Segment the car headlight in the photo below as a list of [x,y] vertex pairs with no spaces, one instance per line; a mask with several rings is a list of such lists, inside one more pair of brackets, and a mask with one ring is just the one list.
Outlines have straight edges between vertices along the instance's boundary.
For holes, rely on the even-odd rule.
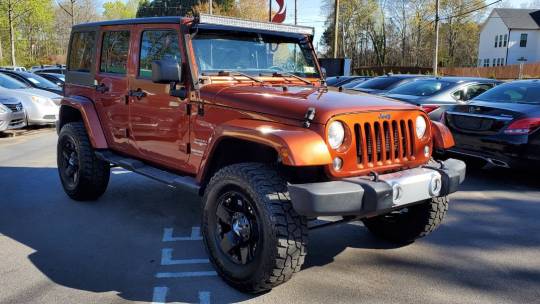
[[53,102],[48,98],[42,97],[34,95],[31,97],[33,102],[46,106],[51,105],[49,104]]
[[328,132],[328,142],[331,148],[335,149],[339,148],[342,144],[344,140],[345,135],[345,131],[344,127],[342,123],[338,121],[334,121],[329,125]]
[[418,116],[416,119],[416,132],[417,138],[421,139],[425,134],[427,125],[427,123],[424,117],[422,116]]
[[7,113],[9,109],[4,105],[0,103],[0,114],[2,114]]

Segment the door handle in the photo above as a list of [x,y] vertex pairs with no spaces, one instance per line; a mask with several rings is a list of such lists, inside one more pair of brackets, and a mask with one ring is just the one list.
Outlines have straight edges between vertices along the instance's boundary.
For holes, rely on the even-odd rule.
[[128,95],[132,97],[137,97],[135,98],[140,99],[147,96],[147,95],[148,94],[141,89],[139,88],[135,90],[130,90],[128,93]]
[[109,89],[104,83],[100,83],[102,84],[97,85],[95,88],[96,91],[103,94],[104,93],[110,90]]

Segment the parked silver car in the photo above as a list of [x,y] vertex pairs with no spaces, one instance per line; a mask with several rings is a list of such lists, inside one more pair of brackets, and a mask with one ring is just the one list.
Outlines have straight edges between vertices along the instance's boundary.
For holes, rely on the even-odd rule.
[[25,113],[21,102],[14,98],[4,97],[0,96],[0,131],[5,131],[5,130],[21,128],[26,125],[25,118]]
[[61,96],[57,94],[50,92],[30,87],[29,86],[10,77],[0,73],[0,97],[5,98],[13,98],[21,102],[25,110],[27,123],[29,125],[39,125],[54,124],[58,117],[59,107],[61,100]]

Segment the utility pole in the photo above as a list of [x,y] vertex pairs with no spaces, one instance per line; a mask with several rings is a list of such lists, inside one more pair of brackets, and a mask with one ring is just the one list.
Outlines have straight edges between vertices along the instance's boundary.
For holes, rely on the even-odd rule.
[[267,21],[271,22],[272,20],[272,1],[274,0],[269,0],[269,14],[268,16],[269,20]]
[[337,58],[338,54],[338,28],[339,8],[339,0],[335,0],[335,4],[334,21],[334,30],[333,53],[333,57],[336,58]]
[[294,3],[294,24],[297,25],[297,0],[295,0]]
[[434,47],[433,68],[433,72],[434,76],[438,76],[438,56],[439,36],[439,0],[435,0],[435,40]]
[[211,0],[209,0],[209,14],[212,15],[213,13],[213,1]]

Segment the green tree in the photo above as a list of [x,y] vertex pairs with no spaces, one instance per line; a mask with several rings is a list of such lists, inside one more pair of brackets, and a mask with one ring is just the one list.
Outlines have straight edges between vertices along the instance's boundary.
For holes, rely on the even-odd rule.
[[115,0],[113,1],[108,1],[103,4],[103,18],[108,20],[121,19],[125,19],[134,18],[136,15],[140,0],[128,0],[127,2],[120,0]]

